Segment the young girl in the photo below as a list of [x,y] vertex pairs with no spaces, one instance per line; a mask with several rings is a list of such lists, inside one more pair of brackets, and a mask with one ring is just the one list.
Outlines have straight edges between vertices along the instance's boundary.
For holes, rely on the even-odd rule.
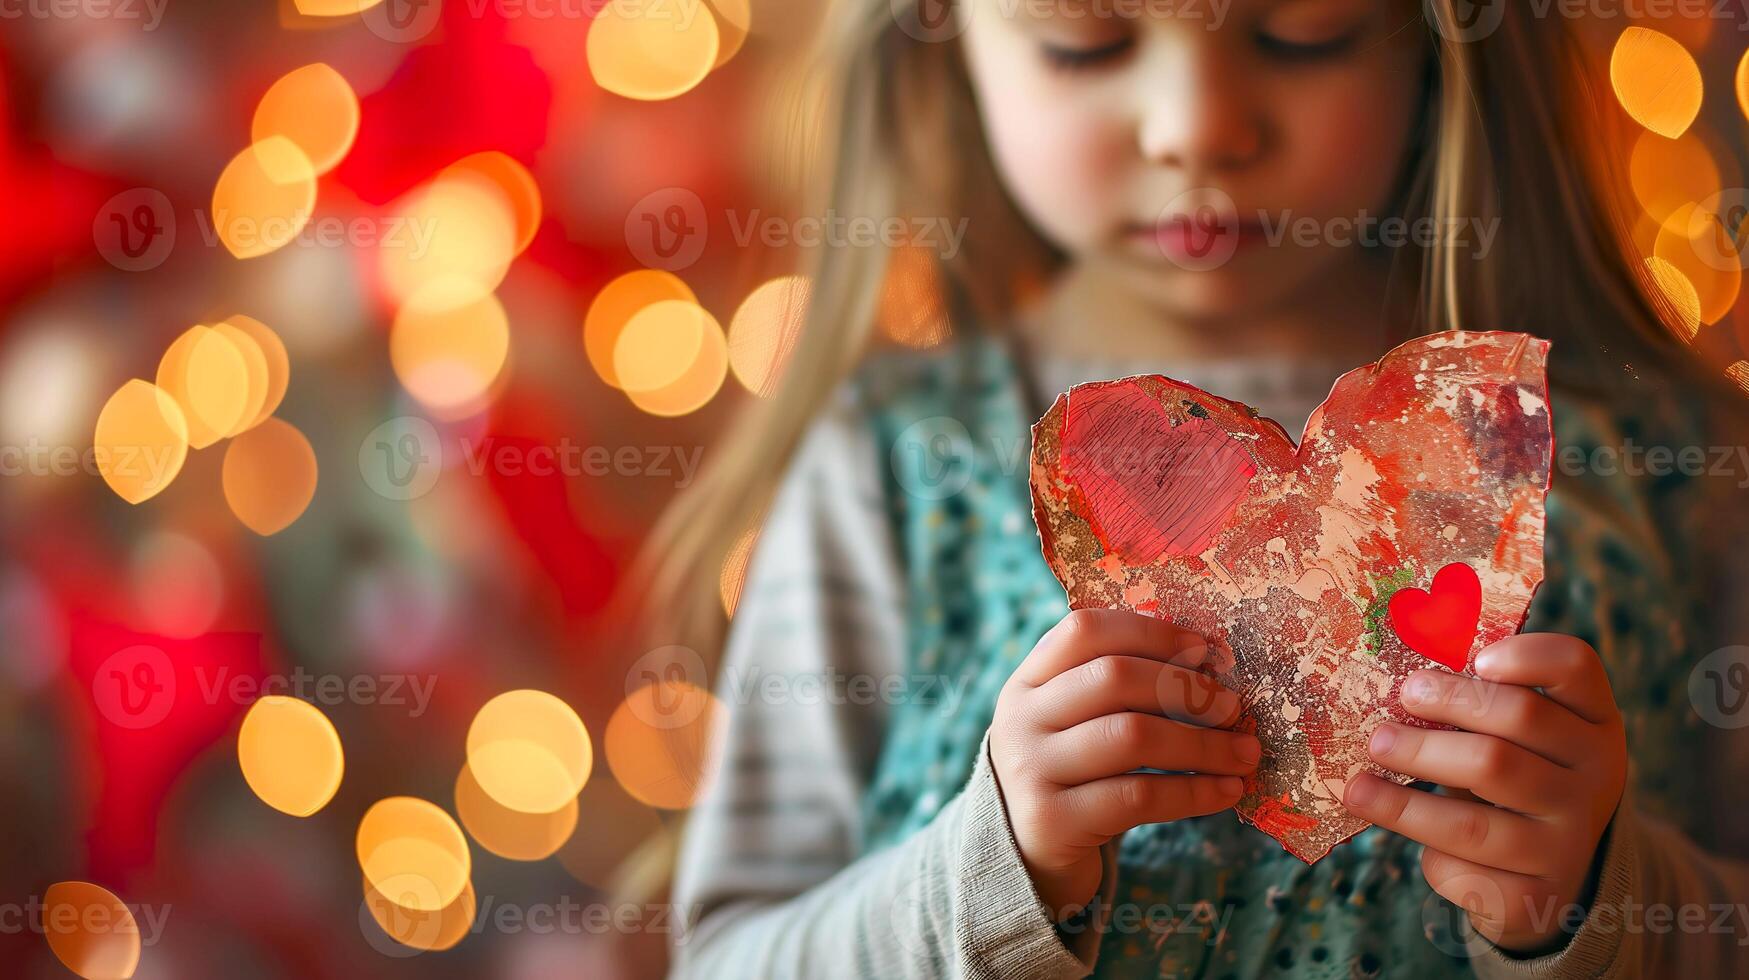
[[[1704,445],[1708,391],[1671,336],[1604,194],[1588,72],[1563,17],[1452,0],[1233,0],[1229,3],[955,0],[946,20],[897,0],[854,0],[829,13],[830,214],[965,219],[966,242],[895,285],[886,252],[832,246],[817,267],[809,320],[780,392],[744,425],[656,540],[665,622],[692,630],[715,568],[743,527],[764,523],[718,675],[732,714],[716,787],[689,819],[676,890],[697,925],[675,950],[679,972],[702,976],[1591,976],[1744,975],[1749,969],[1749,871],[1720,855],[1730,782],[1688,682],[1701,656],[1744,635],[1718,548],[1741,505],[1712,499],[1735,480],[1564,466],[1549,497],[1546,578],[1524,632],[1480,655],[1477,680],[1428,669],[1404,686],[1406,709],[1451,731],[1381,725],[1372,758],[1419,781],[1406,787],[1358,774],[1342,802],[1375,825],[1309,867],[1229,812],[1261,746],[1231,729],[1239,704],[1229,691],[1200,706],[1159,694],[1201,661],[1200,639],[1140,614],[1069,608],[1039,553],[1027,492],[1028,425],[1075,382],[1160,372],[1250,404],[1297,432],[1336,377],[1412,334],[1451,328],[1524,330],[1552,338],[1555,434],[1562,449]],[[930,354],[863,354],[880,314],[925,318],[938,291],[955,339]]]

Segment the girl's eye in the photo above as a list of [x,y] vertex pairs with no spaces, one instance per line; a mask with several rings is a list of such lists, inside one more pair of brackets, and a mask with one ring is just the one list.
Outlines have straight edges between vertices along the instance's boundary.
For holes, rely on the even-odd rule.
[[1132,44],[1132,39],[1125,37],[1112,42],[1092,47],[1061,46],[1047,43],[1042,44],[1042,53],[1048,64],[1060,70],[1071,71],[1092,68],[1115,60],[1128,51]]
[[1339,56],[1351,48],[1359,35],[1358,30],[1323,40],[1307,42],[1281,38],[1262,31],[1257,36],[1257,43],[1264,53],[1279,60],[1291,62],[1300,61],[1314,61]]

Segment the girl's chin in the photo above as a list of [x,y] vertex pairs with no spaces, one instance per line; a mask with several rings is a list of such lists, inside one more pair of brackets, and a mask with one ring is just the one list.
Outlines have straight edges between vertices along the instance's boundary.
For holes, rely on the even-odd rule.
[[1126,263],[1121,276],[1140,299],[1175,316],[1190,319],[1224,319],[1258,315],[1277,308],[1296,292],[1293,280],[1272,270],[1257,268],[1253,263],[1238,261],[1207,269],[1187,269],[1164,260],[1144,264]]

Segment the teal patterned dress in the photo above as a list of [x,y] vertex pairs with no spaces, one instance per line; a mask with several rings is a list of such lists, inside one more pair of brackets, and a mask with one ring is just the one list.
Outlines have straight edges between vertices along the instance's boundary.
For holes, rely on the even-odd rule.
[[[879,446],[890,451],[888,502],[909,589],[907,664],[912,675],[968,679],[967,694],[951,713],[938,704],[906,703],[896,708],[867,799],[865,850],[893,842],[924,826],[966,781],[1004,681],[1047,629],[1067,613],[1067,599],[1043,560],[1031,517],[1027,467],[1030,425],[1046,406],[1033,404],[1017,360],[995,339],[971,339],[944,356],[866,371],[859,381]],[[1229,813],[1133,829],[1121,842],[1116,904],[1129,915],[1101,939],[1097,977],[1436,977],[1472,975],[1451,928],[1458,912],[1430,891],[1419,870],[1420,845],[1379,828],[1367,829],[1310,868]],[[1568,463],[1604,445],[1692,444],[1694,438],[1559,397],[1554,406],[1558,470],[1547,508],[1546,575],[1525,630],[1568,633],[1592,643],[1605,662],[1627,725],[1635,791],[1643,808],[1684,827],[1701,780],[1696,766],[1668,764],[1682,745],[1696,743],[1702,723],[1687,701],[1686,674],[1704,650],[1703,605],[1683,542],[1695,540],[1685,524],[1702,516],[1695,479],[1588,475]]]

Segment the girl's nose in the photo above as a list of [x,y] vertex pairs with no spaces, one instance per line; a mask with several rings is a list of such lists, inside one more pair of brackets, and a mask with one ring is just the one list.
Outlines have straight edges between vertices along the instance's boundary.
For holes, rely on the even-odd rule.
[[1142,157],[1156,165],[1198,173],[1240,170],[1256,162],[1265,152],[1268,135],[1266,117],[1237,59],[1222,52],[1212,38],[1170,45],[1151,54],[1138,95],[1138,142]]

